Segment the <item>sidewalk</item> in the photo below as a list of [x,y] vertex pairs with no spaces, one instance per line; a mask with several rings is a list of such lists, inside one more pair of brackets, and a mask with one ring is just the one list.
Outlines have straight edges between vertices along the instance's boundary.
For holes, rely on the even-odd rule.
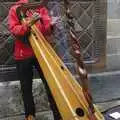
[[[50,111],[45,111],[43,112],[38,112],[36,115],[36,120],[53,120],[52,112]],[[12,117],[1,118],[0,120],[23,120],[24,118],[24,116],[22,115],[18,115],[20,116],[12,116],[14,117],[10,116]]]

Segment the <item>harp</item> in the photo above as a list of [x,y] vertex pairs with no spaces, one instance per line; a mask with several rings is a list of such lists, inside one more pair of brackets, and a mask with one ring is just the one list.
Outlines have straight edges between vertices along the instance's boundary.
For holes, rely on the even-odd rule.
[[[85,94],[84,94],[82,86],[79,84],[78,83],[67,68],[61,60],[57,55],[51,46],[47,41],[40,31],[39,31],[34,23],[36,22],[34,20],[31,25],[31,33],[29,37],[29,41],[31,45],[37,59],[41,68],[46,79],[53,96],[57,105],[59,111],[61,115],[63,120],[104,120],[104,118],[102,114],[100,112],[95,105],[92,104],[92,102],[89,103],[90,100],[86,98]],[[18,10],[21,16],[23,16],[22,22],[26,22],[25,21],[22,9],[23,11],[23,8],[26,12],[26,8],[29,9],[29,4],[28,6],[24,6],[19,7]],[[84,79],[85,78],[86,76],[82,78]],[[80,69],[83,70],[83,68]],[[92,107],[92,108],[90,107],[91,105]]]

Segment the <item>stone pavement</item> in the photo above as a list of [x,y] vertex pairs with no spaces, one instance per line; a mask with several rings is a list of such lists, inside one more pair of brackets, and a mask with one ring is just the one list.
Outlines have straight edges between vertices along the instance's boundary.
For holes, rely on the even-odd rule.
[[[52,112],[50,111],[46,111],[42,112],[38,112],[36,115],[36,120],[54,120],[52,114]],[[1,118],[0,120],[23,120],[24,119],[24,115],[20,115],[16,116],[10,116],[6,118]]]
[[[21,93],[19,83],[18,81],[13,81],[15,82],[6,82],[0,83],[0,120],[23,120],[23,113],[24,115],[23,109],[23,105],[21,97]],[[105,76],[109,78],[109,81],[108,79],[104,79],[99,77],[99,79],[95,79],[92,75],[90,81],[92,90],[93,98],[94,101],[100,110],[102,112],[103,112],[115,106],[120,105],[120,101],[119,99],[115,99],[111,100],[113,98],[119,97],[120,87],[116,87],[120,85],[120,82],[118,78],[114,79],[115,81],[112,80],[112,77],[110,80],[109,76]],[[53,120],[52,112],[50,110],[49,105],[46,94],[45,95],[45,90],[42,84],[41,80],[37,79],[39,80],[34,80],[33,84],[33,88],[34,98],[36,106],[37,114],[37,120]],[[101,77],[103,77],[102,75]],[[100,80],[102,79],[102,81]],[[117,90],[117,94],[116,92]]]
[[[22,101],[21,96],[20,86],[18,81],[13,81],[15,82],[1,82],[0,85],[0,120],[22,120],[23,118],[24,111],[23,110],[23,105]],[[52,120],[52,116],[51,112],[49,112],[50,110],[48,100],[46,95],[45,90],[42,83],[41,84],[41,80],[37,79],[39,80],[34,80],[33,84],[33,88],[34,100],[35,101],[37,114],[38,120]]]

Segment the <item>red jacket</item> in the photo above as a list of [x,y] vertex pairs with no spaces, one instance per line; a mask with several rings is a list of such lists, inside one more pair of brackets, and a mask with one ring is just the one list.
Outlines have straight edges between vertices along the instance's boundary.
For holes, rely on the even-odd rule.
[[[19,36],[24,36],[27,32],[28,29],[27,28],[25,25],[21,24],[16,13],[17,6],[18,8],[21,4],[22,3],[26,3],[29,1],[27,0],[20,0],[13,6],[12,6],[9,12],[8,18],[8,22],[9,28],[11,32],[14,36],[16,36],[14,51],[14,56],[15,60],[20,60],[28,58],[34,56],[34,54],[32,48],[27,44],[26,44],[16,37]],[[41,32],[44,33],[48,30],[50,30],[51,23],[51,19],[49,15],[48,14],[48,10],[44,7],[39,7],[41,8],[37,8],[35,11],[35,12],[40,13],[41,16],[43,21],[44,25],[39,23],[41,22],[39,20],[36,24],[36,25]],[[33,14],[28,12],[27,15],[29,17]]]

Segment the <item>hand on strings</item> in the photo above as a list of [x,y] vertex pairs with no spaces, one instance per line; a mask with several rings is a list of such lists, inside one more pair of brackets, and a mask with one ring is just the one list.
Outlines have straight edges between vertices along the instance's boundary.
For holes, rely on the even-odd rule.
[[28,33],[30,30],[30,24],[31,20],[30,17],[26,17],[24,22],[23,23],[23,24],[27,30]]
[[41,15],[40,14],[35,12],[36,13],[33,13],[32,17],[31,15],[30,25],[32,25],[39,20],[41,20]]
[[30,17],[26,17],[25,20],[24,24],[28,29],[36,22],[38,22],[36,21],[40,19],[40,14],[39,13],[35,13]]

